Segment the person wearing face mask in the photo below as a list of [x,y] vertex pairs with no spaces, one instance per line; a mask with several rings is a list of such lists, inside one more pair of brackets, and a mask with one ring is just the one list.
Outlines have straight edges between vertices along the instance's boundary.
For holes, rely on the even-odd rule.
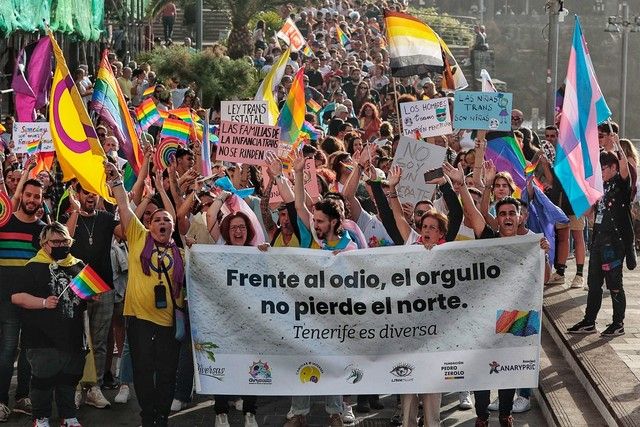
[[[5,285],[14,282],[10,278],[19,273],[38,250],[34,245],[41,231],[45,225],[36,215],[42,204],[43,185],[39,180],[29,179],[24,184],[20,198],[19,208],[11,217],[8,223],[0,228],[0,328],[2,332],[0,336],[0,422],[6,422],[11,412],[8,406],[10,385],[17,353],[20,334],[20,321],[15,307],[11,303],[6,292]],[[23,351],[18,358],[18,370],[14,412],[31,414],[31,402],[29,398],[29,386],[30,368]]]
[[68,288],[69,283],[78,275],[84,266],[83,262],[69,254],[73,240],[67,228],[62,223],[54,222],[42,228],[39,239],[41,249],[27,263],[20,275],[20,280],[14,281],[11,298],[11,302],[19,308],[22,323],[21,346],[31,366],[31,397],[33,408],[34,425],[38,427],[48,427],[52,409],[52,394],[54,389],[58,415],[62,418],[61,427],[79,427],[74,400],[75,390],[82,376],[85,362],[86,349],[84,333],[84,313],[87,304]]
[[167,426],[169,413],[175,390],[175,383],[178,360],[179,342],[176,338],[177,317],[174,313],[184,307],[184,286],[185,268],[183,254],[172,238],[175,220],[167,210],[159,209],[151,213],[148,228],[143,225],[130,208],[128,196],[123,186],[122,177],[115,166],[107,161],[105,168],[108,184],[117,203],[120,219],[129,247],[127,292],[125,296],[124,314],[128,322],[128,336],[133,368],[133,381],[141,413],[141,426]]

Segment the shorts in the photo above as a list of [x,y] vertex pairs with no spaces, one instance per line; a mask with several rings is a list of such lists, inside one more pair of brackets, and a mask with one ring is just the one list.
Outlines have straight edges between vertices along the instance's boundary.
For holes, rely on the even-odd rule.
[[556,229],[563,229],[570,228],[571,231],[580,231],[584,230],[585,224],[585,220],[584,215],[578,218],[574,215],[569,215],[570,223],[556,223],[555,226]]

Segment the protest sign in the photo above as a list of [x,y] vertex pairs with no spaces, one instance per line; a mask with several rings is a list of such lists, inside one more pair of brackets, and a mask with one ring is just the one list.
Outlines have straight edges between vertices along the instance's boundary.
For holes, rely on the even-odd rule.
[[[319,195],[319,190],[317,181],[315,161],[314,159],[307,159],[305,163],[304,176],[304,182],[305,190],[314,201]],[[277,186],[274,182],[271,190],[269,204],[273,205],[284,202]],[[266,176],[266,172],[264,172],[262,176]]]
[[403,136],[399,141],[395,157],[394,155],[393,165],[398,165],[403,169],[402,178],[397,188],[398,195],[402,202],[407,202],[414,203],[421,200],[430,199],[435,187],[435,185],[425,183],[424,172],[441,167],[445,159],[446,149],[442,147],[419,140]]
[[448,243],[427,251],[421,245],[357,250],[333,255],[331,251],[271,247],[266,253],[252,247],[194,245],[187,254],[188,294],[198,394],[306,395],[416,393],[537,387],[538,376],[544,257],[539,245],[540,235]]
[[282,28],[277,32],[276,36],[286,42],[290,48],[292,52],[296,52],[302,49],[306,43],[304,37],[291,18],[287,18],[284,23]]
[[452,127],[449,109],[448,98],[437,98],[432,100],[409,102],[399,104],[402,122],[402,129],[405,136],[412,136],[419,132],[419,137],[428,137],[448,134],[452,133]]
[[454,101],[454,119],[453,124],[454,128],[459,129],[496,130],[502,130],[506,131],[511,130],[511,116],[513,96],[511,93],[479,92],[465,91],[456,91]]
[[44,152],[54,152],[55,150],[51,139],[50,126],[48,122],[14,122],[13,127],[13,141],[15,145],[14,153],[25,153],[34,154],[39,151]]
[[225,121],[269,125],[269,117],[267,103],[266,101],[221,101],[221,109],[220,113],[222,121]]
[[275,153],[278,149],[280,136],[280,128],[276,126],[221,121],[219,132],[219,143],[216,158],[218,160],[257,165],[261,165],[265,164],[265,154],[270,151]]

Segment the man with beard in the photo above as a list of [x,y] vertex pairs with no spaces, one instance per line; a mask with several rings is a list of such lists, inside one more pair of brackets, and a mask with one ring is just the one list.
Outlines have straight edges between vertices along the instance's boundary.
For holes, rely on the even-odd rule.
[[[113,273],[111,261],[111,257],[104,254],[109,254],[114,232],[122,241],[123,237],[114,214],[103,210],[96,210],[99,196],[84,189],[79,183],[75,185],[75,197],[71,197],[71,211],[66,222],[67,227],[71,236],[74,240],[71,250],[72,255],[91,266],[101,279],[113,288]],[[110,403],[101,392],[107,354],[107,343],[115,301],[115,292],[113,289],[100,295],[99,299],[92,301],[88,304],[88,311],[90,328],[96,372],[96,381],[87,392],[85,403],[100,409],[110,407]],[[76,403],[80,404],[81,390],[76,397]]]
[[[8,223],[0,229],[0,283],[6,284],[25,266],[29,259],[35,256],[38,250],[33,244],[37,241],[41,231],[45,224],[35,215],[42,206],[43,194],[43,184],[39,181],[31,178],[25,182],[21,196],[19,210],[13,214]],[[0,422],[6,422],[11,412],[8,406],[9,398],[9,390],[13,373],[13,367],[18,347],[20,332],[20,324],[17,308],[13,306],[3,286],[0,290]],[[14,411],[31,415],[31,402],[29,398],[29,381],[31,370],[24,353],[21,351],[18,361],[18,372]]]
[[[486,222],[485,218],[476,207],[464,179],[464,172],[461,165],[456,168],[447,163],[443,163],[443,172],[455,183],[459,184],[459,190],[464,210],[464,216],[469,219],[476,238],[479,239],[517,236],[519,226],[522,220],[519,200],[510,196],[504,197],[495,204],[496,211],[497,231],[493,230]],[[499,417],[500,425],[508,427],[513,426],[513,419],[511,415],[514,401],[515,389],[504,389],[498,390],[499,400]],[[489,425],[489,415],[490,391],[486,390],[474,391],[476,412],[477,418],[475,427],[485,427]],[[545,252],[545,277],[548,277],[551,268],[548,257],[549,243],[543,236],[540,241],[540,246]]]

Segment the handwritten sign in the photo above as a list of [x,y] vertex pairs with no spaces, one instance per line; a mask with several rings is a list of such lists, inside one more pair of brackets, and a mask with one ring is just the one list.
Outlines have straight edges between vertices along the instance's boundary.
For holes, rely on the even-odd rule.
[[276,126],[221,121],[219,138],[220,140],[217,151],[216,160],[248,164],[259,165],[265,164],[265,154],[270,151],[277,152],[278,150],[280,135],[280,128]]
[[472,91],[456,91],[454,101],[454,117],[453,126],[458,129],[496,130],[507,131],[511,130],[511,116],[513,97],[512,93],[470,92]]
[[[314,201],[319,195],[319,190],[317,180],[315,161],[314,159],[307,159],[305,163],[304,176],[304,186],[306,191]],[[276,184],[274,183],[271,190],[269,204],[272,205],[283,203],[283,200]],[[267,172],[262,172],[265,177]]]
[[406,136],[413,136],[417,134],[421,137],[428,137],[448,134],[452,133],[452,125],[450,116],[448,98],[436,98],[430,100],[402,103],[399,105],[401,113],[403,134]]
[[436,186],[434,185],[425,183],[424,172],[441,167],[445,159],[446,149],[440,146],[404,136],[400,138],[393,164],[401,167],[403,171],[401,180],[397,187],[397,193],[402,202],[407,202],[414,203],[421,200],[430,199]]
[[[28,153],[33,154],[38,151],[43,152],[53,152],[55,151],[51,137],[49,122],[14,122],[13,127],[13,132],[14,152],[19,153]],[[39,147],[36,149],[28,149],[28,147]]]
[[221,101],[221,120],[234,122],[269,125],[269,120],[268,109],[266,101]]

